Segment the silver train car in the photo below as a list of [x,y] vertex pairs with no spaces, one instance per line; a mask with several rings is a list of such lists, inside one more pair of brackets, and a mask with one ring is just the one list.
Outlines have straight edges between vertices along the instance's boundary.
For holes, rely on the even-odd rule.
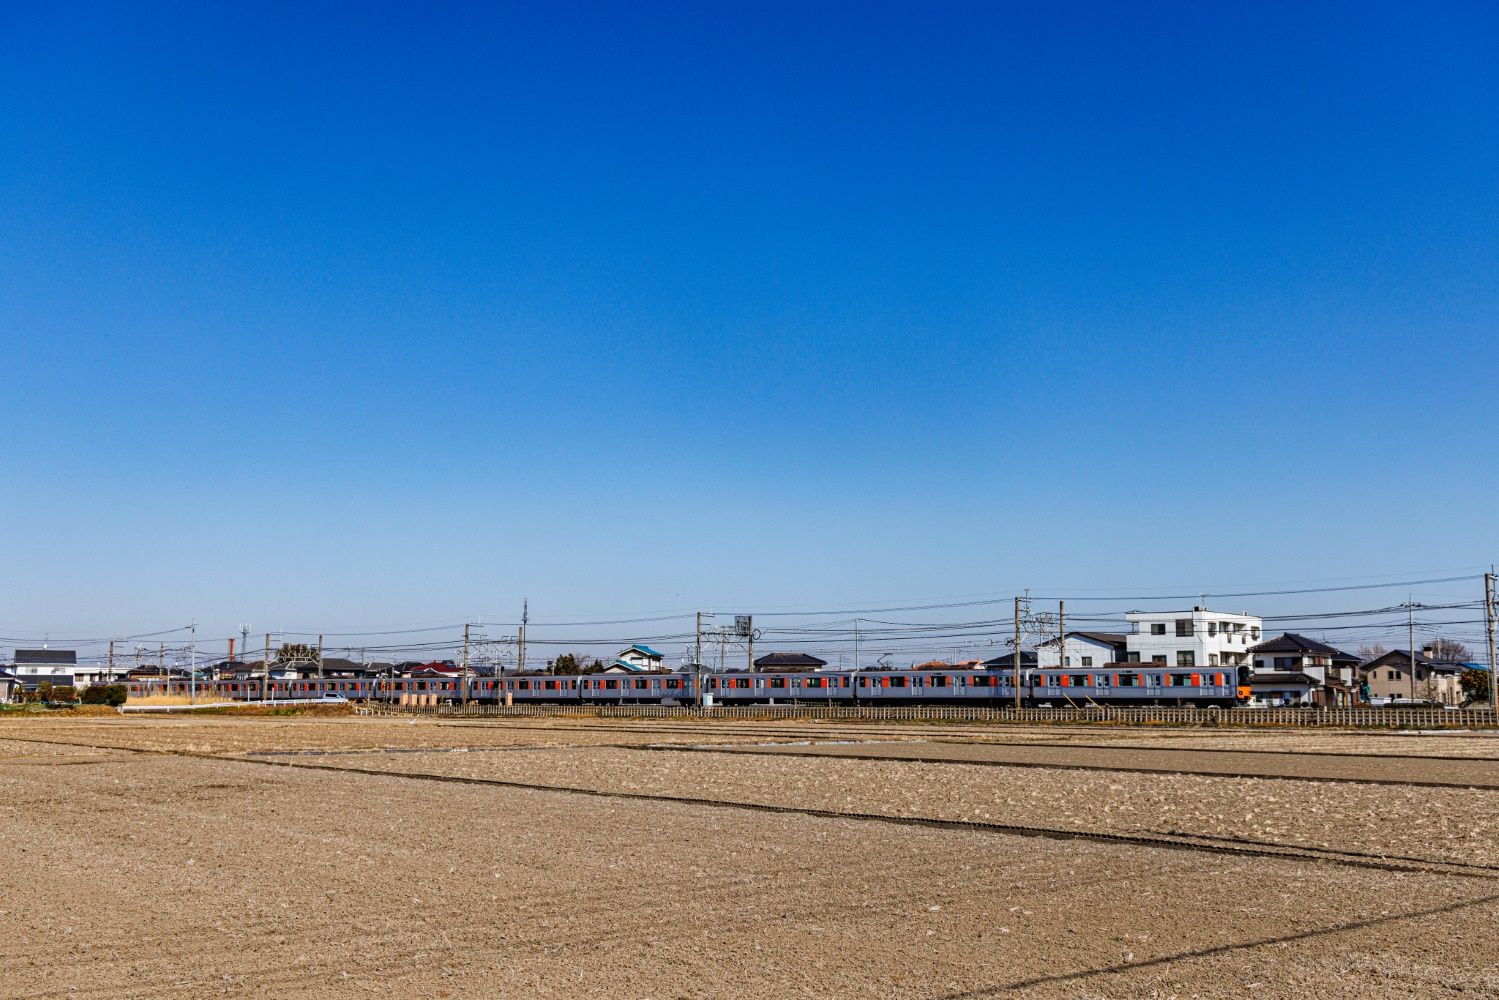
[[[361,702],[400,702],[403,695],[421,695],[439,703],[542,704],[688,705],[699,703],[699,677],[691,672],[565,676],[537,674],[468,678],[467,685],[460,676],[271,680],[268,691],[262,678],[209,681],[196,686],[200,696],[237,701],[342,699]],[[775,704],[898,705],[925,704],[1014,705],[1013,673],[1003,670],[913,670],[707,673],[701,676],[703,699],[719,705]],[[1020,700],[1024,707],[1080,707],[1090,705],[1163,705],[1232,706],[1244,698],[1233,667],[1170,668],[1165,665],[1129,663],[1088,669],[1028,668],[1021,673]],[[137,698],[165,691],[158,680],[129,681],[129,696]],[[188,684],[173,679],[165,693],[187,694]]]

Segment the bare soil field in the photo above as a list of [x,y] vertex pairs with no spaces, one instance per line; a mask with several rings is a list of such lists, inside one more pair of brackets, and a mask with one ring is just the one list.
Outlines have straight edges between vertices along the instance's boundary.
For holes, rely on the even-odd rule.
[[[656,750],[649,745],[765,743],[770,727],[447,722],[442,720],[125,718],[0,721],[0,836],[9,858],[0,875],[0,996],[11,997],[1104,997],[1338,997],[1499,996],[1499,860],[1493,847],[1499,792],[899,760],[878,761]],[[1305,858],[1238,855],[1137,843],[1040,837],[808,813],[809,808],[923,819],[992,818],[1101,834],[1175,829],[1468,862],[1464,869],[1392,870]],[[962,730],[885,727],[862,738],[961,741]],[[827,738],[827,729],[777,725],[775,738]],[[1109,738],[1153,746],[1157,732],[1114,732]],[[1403,736],[1384,753],[1411,754],[1430,746]],[[1298,754],[1297,744],[1266,739],[1255,747]],[[1015,739],[1029,734],[985,729],[968,735]]]

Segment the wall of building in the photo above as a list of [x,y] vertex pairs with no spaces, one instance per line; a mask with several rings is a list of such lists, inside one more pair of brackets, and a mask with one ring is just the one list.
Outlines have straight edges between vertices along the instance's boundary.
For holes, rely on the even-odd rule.
[[[1253,660],[1247,650],[1263,640],[1262,620],[1258,617],[1200,610],[1174,612],[1132,612],[1125,617],[1132,623],[1132,632],[1127,636],[1126,645],[1130,654],[1137,654],[1141,662],[1152,662],[1155,656],[1165,656],[1167,665],[1176,666],[1179,652],[1192,652],[1196,666],[1250,664]],[[1177,635],[1177,621],[1191,622],[1191,635]],[[1164,635],[1151,634],[1152,624],[1164,624]]]
[[[1112,645],[1084,637],[1069,635],[1065,641],[1065,651],[1062,655],[1068,658],[1067,667],[1100,667],[1116,659],[1117,655]],[[1059,647],[1055,639],[1050,644],[1038,646],[1036,650],[1037,665],[1042,668],[1055,668],[1059,666]],[[1091,663],[1083,661],[1091,658]]]

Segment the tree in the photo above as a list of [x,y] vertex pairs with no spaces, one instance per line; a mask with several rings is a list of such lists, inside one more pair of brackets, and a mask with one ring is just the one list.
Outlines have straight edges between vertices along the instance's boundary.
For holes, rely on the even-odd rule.
[[1465,701],[1472,702],[1478,701],[1487,702],[1490,696],[1490,686],[1489,675],[1486,670],[1474,668],[1464,669],[1459,679]]
[[1357,653],[1362,662],[1368,662],[1379,658],[1387,653],[1388,649],[1381,644],[1376,643],[1370,644],[1367,643],[1360,646]]
[[1456,663],[1467,662],[1472,659],[1472,653],[1464,644],[1458,641],[1444,638],[1437,638],[1431,645],[1433,659],[1439,662]]
[[566,653],[559,656],[552,662],[551,669],[554,674],[569,676],[574,676],[582,673],[582,666],[578,656],[572,653]]

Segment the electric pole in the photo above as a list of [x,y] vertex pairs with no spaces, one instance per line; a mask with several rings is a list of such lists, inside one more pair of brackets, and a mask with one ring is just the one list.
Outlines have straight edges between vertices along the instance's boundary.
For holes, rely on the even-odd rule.
[[1066,647],[1065,642],[1066,638],[1065,621],[1065,601],[1059,599],[1059,668],[1064,668],[1068,666],[1066,654]]
[[317,666],[318,688],[321,697],[326,696],[326,691],[324,687],[325,677],[323,663],[323,652],[324,636],[320,634],[318,638],[317,657]]
[[1408,616],[1408,655],[1410,671],[1410,683],[1411,701],[1415,701],[1415,665],[1414,626],[1414,610],[1416,606],[1412,599],[1407,601]]
[[526,633],[528,621],[528,598],[523,597],[523,612],[518,632],[518,674],[523,674],[525,670],[526,652]]
[[462,704],[467,707],[469,696],[469,665],[470,625],[465,623],[464,630],[464,636],[462,652]]
[[265,634],[264,669],[264,677],[262,691],[262,702],[269,700],[269,692],[271,672],[270,644],[271,638],[270,632]]
[[702,681],[702,624],[703,612],[696,612],[694,665],[696,676],[697,699],[700,709],[704,703]]
[[860,639],[859,630],[859,620],[856,616],[853,623],[853,663],[852,668],[855,673],[859,668],[859,643]]
[[1495,584],[1496,576],[1492,571],[1485,574],[1485,606],[1488,662],[1490,689],[1491,709],[1499,714],[1499,676],[1496,676],[1496,650],[1495,629],[1496,625]]
[[1017,712],[1021,707],[1020,687],[1021,663],[1021,599],[1017,596],[1014,600],[1014,636],[1013,669],[1014,706]]
[[195,705],[196,701],[196,622],[191,625],[190,682],[190,703]]

